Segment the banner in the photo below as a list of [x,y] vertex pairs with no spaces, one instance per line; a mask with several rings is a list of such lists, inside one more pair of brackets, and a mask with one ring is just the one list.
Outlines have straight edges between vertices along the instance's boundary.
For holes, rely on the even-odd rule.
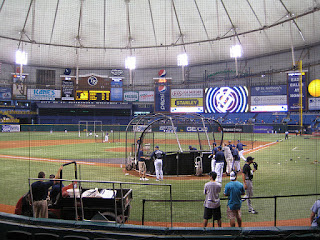
[[11,95],[12,97],[11,93],[12,89],[10,88],[8,88],[0,87],[0,100],[11,100]]
[[13,79],[12,94],[12,99],[21,100],[26,100],[27,98],[27,87],[25,83],[26,81],[27,76],[23,74],[21,79],[19,75],[13,75]]
[[155,80],[155,102],[154,106],[155,108],[155,112],[162,112],[160,113],[170,112],[170,81],[166,79],[158,79],[160,80]]
[[[111,83],[111,78],[110,78],[107,76],[102,76],[94,74],[90,74],[92,75],[81,75],[79,76],[78,85],[78,89],[89,90],[103,90],[110,91]],[[113,83],[116,84],[116,82]]]
[[250,90],[251,96],[264,96],[281,95],[287,95],[287,86],[285,85],[277,85],[273,86],[259,86],[251,87],[251,92]]
[[253,127],[253,132],[256,133],[272,133],[273,131],[273,126],[263,126],[265,125],[261,126],[255,125]]
[[139,91],[139,102],[154,102],[154,91]]
[[310,110],[320,110],[320,97],[317,98],[311,97],[308,100],[309,111]]
[[123,89],[121,87],[117,87],[115,88],[111,88],[110,99],[112,101],[123,101]]
[[171,92],[171,105],[170,112],[173,113],[184,113],[188,112],[192,113],[194,112],[201,113],[204,111],[203,106],[203,89],[172,89]]
[[28,89],[27,94],[27,99],[30,100],[55,100],[56,98],[59,99],[61,98],[61,92],[60,90],[42,89]]
[[[300,108],[299,104],[300,98],[300,75],[299,71],[294,73],[288,73],[288,84],[287,82],[288,90],[288,110],[291,111],[298,111]],[[305,85],[306,78],[305,73],[302,73],[302,109],[306,111],[306,83]]]
[[20,125],[2,125],[2,132],[20,132]]
[[138,102],[139,100],[139,95],[138,91],[125,91],[124,94],[123,98],[125,99],[122,99],[126,102]]
[[65,100],[70,101],[74,100],[74,82],[70,80],[62,80],[61,89],[61,100]]

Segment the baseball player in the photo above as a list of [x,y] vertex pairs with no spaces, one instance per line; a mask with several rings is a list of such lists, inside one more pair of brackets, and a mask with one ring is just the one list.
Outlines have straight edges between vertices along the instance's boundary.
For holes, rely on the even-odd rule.
[[215,180],[219,183],[223,182],[222,181],[223,170],[225,158],[224,153],[223,154],[221,146],[218,146],[217,149],[217,151],[213,157],[212,162],[211,160],[212,171],[216,172],[217,174],[217,180]]
[[222,151],[224,152],[225,159],[227,164],[226,171],[228,177],[230,174],[233,162],[233,156],[231,151],[229,147],[225,142],[223,145]]
[[236,146],[237,150],[238,148],[240,158],[244,160],[245,162],[246,160],[246,159],[243,155],[244,152],[243,147],[246,146],[248,145],[246,145],[241,143],[239,139],[238,142]]
[[238,173],[241,169],[240,164],[240,156],[238,150],[235,145],[232,145],[232,152],[233,158],[232,171],[234,171]]
[[[251,203],[251,199],[250,199],[253,195],[253,184],[252,186],[253,172],[255,172],[257,170],[258,166],[258,164],[252,160],[254,160],[254,158],[250,156],[248,156],[246,160],[246,163],[244,164],[242,173],[243,175],[243,181],[246,194],[244,197],[244,202],[247,198],[247,203],[249,211],[249,213],[255,214],[259,213],[258,212],[254,210]],[[251,169],[250,164],[253,164],[254,169]]]
[[108,132],[106,131],[104,142],[108,142],[109,136]]
[[163,179],[163,171],[162,169],[163,161],[162,161],[165,156],[165,153],[163,151],[159,150],[159,146],[155,146],[155,149],[153,153],[151,154],[150,159],[154,159],[154,163],[156,174],[156,181],[162,181]]

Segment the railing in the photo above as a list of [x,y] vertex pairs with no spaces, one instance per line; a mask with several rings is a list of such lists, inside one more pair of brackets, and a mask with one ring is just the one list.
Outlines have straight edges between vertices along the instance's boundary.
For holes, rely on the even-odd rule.
[[[269,196],[253,197],[249,198],[252,199],[274,199],[274,216],[273,218],[274,226],[277,226],[277,200],[280,198],[302,197],[309,196],[316,196],[320,195],[319,193],[315,194],[309,194],[289,195],[281,195]],[[162,200],[146,199],[142,199],[142,225],[144,225],[145,221],[145,206],[146,202],[170,202],[171,204],[171,208],[170,212],[171,218],[171,227],[173,227],[172,221],[173,217],[172,207],[173,203],[180,202],[204,202],[204,199],[198,200]],[[220,198],[221,201],[225,201],[229,199],[227,198]]]

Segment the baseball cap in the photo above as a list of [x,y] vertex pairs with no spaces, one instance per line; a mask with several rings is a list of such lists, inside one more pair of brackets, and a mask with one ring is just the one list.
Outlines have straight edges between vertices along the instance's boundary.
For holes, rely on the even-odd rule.
[[159,148],[159,146],[155,146],[155,148]]
[[250,156],[248,156],[246,160],[247,162],[255,160],[254,159],[254,158]]
[[232,171],[230,174],[230,180],[232,181],[236,180],[237,177],[236,173]]
[[191,144],[190,146],[189,144],[189,148],[192,148]]

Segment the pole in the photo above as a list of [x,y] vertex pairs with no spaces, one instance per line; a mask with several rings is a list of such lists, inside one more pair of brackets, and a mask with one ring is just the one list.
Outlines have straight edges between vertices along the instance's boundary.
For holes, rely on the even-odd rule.
[[302,60],[300,60],[298,66],[300,74],[299,79],[299,98],[300,114],[300,129],[302,135],[303,133],[303,98],[302,81],[302,73],[303,75],[302,68]]

